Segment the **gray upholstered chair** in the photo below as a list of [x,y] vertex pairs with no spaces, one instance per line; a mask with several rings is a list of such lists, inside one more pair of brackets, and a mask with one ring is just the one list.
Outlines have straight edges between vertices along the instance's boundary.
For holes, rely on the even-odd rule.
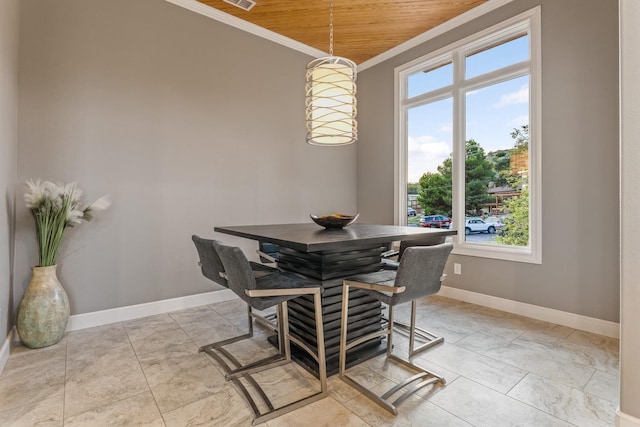
[[[404,252],[397,270],[382,270],[377,272],[357,275],[345,279],[343,283],[343,295],[341,327],[339,374],[341,379],[358,390],[391,413],[397,415],[397,406],[416,391],[428,385],[436,383],[445,384],[445,379],[441,376],[429,371],[393,354],[393,336],[394,306],[406,302],[412,301],[412,310],[410,330],[410,347],[413,347],[415,328],[415,300],[437,293],[441,286],[441,280],[446,262],[453,246],[449,242],[440,245],[419,247],[408,247]],[[346,371],[346,351],[366,341],[383,336],[387,336],[387,346],[386,357],[419,373],[400,383],[382,395],[377,395],[350,377]],[[387,328],[358,338],[347,343],[348,308],[348,295],[351,288],[360,289],[388,305],[388,317]],[[404,387],[408,387],[407,391],[400,393]],[[395,400],[391,400],[395,395],[399,395]]]
[[[392,260],[387,257],[382,259],[383,263],[383,269],[390,270],[397,270],[404,252],[408,247],[421,246],[431,246],[445,243],[447,236],[433,235],[417,240],[405,240],[400,242],[399,250],[392,255],[397,255],[397,260]],[[425,350],[444,341],[443,337],[438,336],[427,330],[416,326],[413,330],[413,339],[411,341],[409,352],[410,357],[417,353]],[[409,324],[395,320],[393,324],[395,328],[411,334],[411,328]],[[414,348],[415,337],[417,337],[423,344]],[[415,300],[412,303],[412,316],[415,316]]]
[[[419,240],[406,240],[400,241],[399,250],[397,251],[388,251],[383,259],[383,269],[397,270],[402,255],[407,247],[418,246],[431,246],[445,243],[447,236],[433,235],[431,236],[427,236]],[[394,256],[398,256],[396,260],[389,259]]]
[[[205,346],[201,350],[216,359],[227,372],[226,379],[234,382],[247,399],[255,413],[254,426],[327,396],[327,380],[320,285],[289,272],[279,271],[256,275],[244,254],[239,248],[225,245],[215,240],[213,245],[224,267],[223,275],[227,282],[228,287],[250,306],[257,310],[263,310],[273,306],[277,306],[278,322],[281,327],[279,337],[279,353],[273,356],[243,365],[224,347],[250,337],[243,335]],[[275,408],[262,388],[252,376],[252,374],[291,362],[291,341],[307,353],[318,363],[320,391],[280,407]],[[313,350],[307,343],[290,334],[288,318],[287,301],[303,295],[309,295],[313,297],[315,308],[315,322],[317,351]],[[239,379],[245,378],[265,404],[260,408],[249,391]]]
[[[214,240],[206,239],[193,234],[192,239],[198,253],[199,259],[198,265],[200,266],[202,273],[205,277],[222,286],[228,288],[227,280],[220,274],[225,271],[222,263],[213,245]],[[249,334],[253,336],[253,324],[252,319],[275,332],[279,332],[275,313],[270,313],[263,315],[254,312],[249,304],[247,307],[247,318]],[[255,262],[250,262],[251,268],[255,276],[259,276],[279,271],[278,269]]]

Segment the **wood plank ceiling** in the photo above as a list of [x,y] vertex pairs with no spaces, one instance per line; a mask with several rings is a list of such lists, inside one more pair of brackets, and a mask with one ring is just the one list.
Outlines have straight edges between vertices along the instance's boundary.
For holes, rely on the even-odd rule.
[[[348,58],[359,64],[380,54],[453,18],[471,9],[484,3],[489,0],[334,0],[333,20],[334,32],[334,55]],[[329,52],[329,0],[256,0],[256,4],[249,12],[222,0],[197,0],[201,3],[325,52]]]

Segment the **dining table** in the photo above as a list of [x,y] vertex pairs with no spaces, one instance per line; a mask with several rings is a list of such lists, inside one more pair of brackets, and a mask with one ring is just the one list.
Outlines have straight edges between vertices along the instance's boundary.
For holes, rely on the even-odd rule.
[[[322,299],[323,323],[328,376],[338,373],[340,328],[343,279],[353,275],[378,271],[384,267],[383,258],[394,242],[406,241],[424,244],[437,238],[454,235],[458,232],[452,229],[356,223],[342,228],[324,228],[314,223],[297,223],[292,224],[241,225],[215,226],[214,231],[220,233],[276,245],[278,249],[277,262],[280,269],[294,272],[320,284],[323,290]],[[380,302],[361,290],[352,290],[349,294],[349,323],[347,327],[349,341],[363,335],[381,329],[385,320]],[[313,300],[304,295],[288,302],[288,310],[291,333],[313,348],[317,348],[313,310]],[[347,367],[354,366],[386,350],[382,337],[361,344],[347,353]],[[293,349],[292,355],[300,364],[311,372],[317,374],[317,363],[304,352],[298,352]],[[269,337],[272,343],[277,343],[277,337]]]

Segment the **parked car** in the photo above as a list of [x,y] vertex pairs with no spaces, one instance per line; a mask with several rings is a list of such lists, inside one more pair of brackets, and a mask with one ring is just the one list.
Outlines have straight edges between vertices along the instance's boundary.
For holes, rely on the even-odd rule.
[[428,215],[430,216],[425,216],[421,218],[419,222],[421,226],[425,227],[434,228],[449,228],[451,221],[449,217],[441,215]]
[[475,232],[480,232],[492,234],[496,232],[496,228],[494,224],[486,222],[479,218],[475,218],[471,217],[472,218],[466,218],[465,223],[465,235]]
[[412,208],[408,208],[408,216],[416,216],[417,214],[416,210]]

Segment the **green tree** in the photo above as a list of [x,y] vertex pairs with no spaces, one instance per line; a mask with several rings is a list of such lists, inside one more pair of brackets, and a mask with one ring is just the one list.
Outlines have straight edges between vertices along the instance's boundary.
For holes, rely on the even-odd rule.
[[487,155],[487,160],[492,163],[495,172],[492,180],[496,187],[503,187],[509,185],[510,171],[510,157],[511,149],[505,149],[492,152]]
[[[466,209],[475,211],[483,207],[492,200],[487,191],[488,184],[495,173],[492,163],[487,160],[484,150],[474,139],[466,141],[466,159],[465,163],[466,173],[465,183]],[[452,205],[452,159],[450,155],[438,168],[438,173],[429,172],[424,174],[419,181],[418,202],[426,214],[444,214],[451,215]]]
[[[439,166],[437,173],[428,172],[422,175],[419,182],[418,202],[423,209],[426,215],[441,214],[451,215],[452,205],[452,192],[451,167],[451,158],[445,160],[444,164]],[[445,164],[449,164],[448,173],[445,170]]]
[[514,148],[519,149],[524,148],[528,149],[529,139],[529,125],[523,125],[518,128],[514,128],[510,135],[515,140],[515,144]]
[[465,209],[468,211],[477,211],[492,201],[487,191],[488,184],[493,178],[495,173],[492,163],[488,161],[484,150],[475,140],[471,139],[466,142],[465,179]]
[[[498,243],[507,245],[522,246],[527,246],[529,243],[529,194],[527,184],[527,176],[521,176],[517,174],[510,174],[508,177],[508,184],[514,188],[523,188],[521,194],[506,201],[504,206],[506,211],[509,212],[509,217],[505,219],[504,224],[499,236],[496,239]],[[511,156],[516,156],[527,153],[529,142],[529,125],[524,125],[519,128],[514,128],[510,135],[515,140],[514,147],[511,151]]]
[[418,194],[419,190],[419,184],[417,183],[407,183],[407,194]]
[[492,163],[495,171],[492,181],[496,187],[508,186],[513,188],[517,188],[521,187],[522,181],[522,177],[517,174],[513,174],[511,168],[511,161],[512,157],[517,159],[522,154],[526,155],[528,150],[529,140],[529,129],[528,125],[523,125],[518,128],[514,128],[510,135],[515,140],[513,148],[494,151],[487,155],[487,160]]
[[528,189],[525,187],[520,195],[512,198],[505,202],[505,208],[511,213],[505,221],[500,233],[496,238],[496,241],[501,244],[519,246],[527,246],[529,243],[529,196]]

